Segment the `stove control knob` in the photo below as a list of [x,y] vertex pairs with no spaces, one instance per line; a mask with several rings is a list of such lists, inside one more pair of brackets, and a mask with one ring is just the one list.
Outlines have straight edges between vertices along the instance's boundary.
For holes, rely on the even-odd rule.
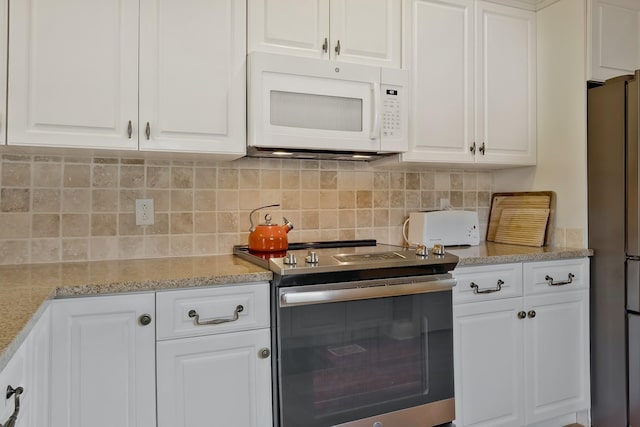
[[312,264],[317,264],[318,262],[318,254],[314,251],[309,251],[307,256],[305,258],[306,262]]
[[295,265],[297,262],[297,260],[294,254],[290,252],[288,252],[284,258],[283,263],[287,265]]
[[436,255],[443,255],[445,254],[445,250],[444,245],[440,244],[434,244],[432,249],[432,253]]
[[422,257],[427,257],[428,255],[428,251],[425,245],[418,245],[416,249],[416,255]]

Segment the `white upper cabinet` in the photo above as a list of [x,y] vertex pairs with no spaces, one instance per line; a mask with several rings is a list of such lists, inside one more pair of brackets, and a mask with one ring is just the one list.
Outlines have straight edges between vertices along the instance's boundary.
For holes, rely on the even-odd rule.
[[470,0],[405,0],[405,31],[407,64],[411,72],[410,147],[408,152],[401,155],[403,162],[431,162],[445,164],[530,165],[536,164],[536,33],[534,12],[492,3]]
[[123,2],[114,0],[24,0],[11,5],[9,25],[10,42],[8,144],[19,145],[201,153],[217,154],[220,158],[231,159],[244,155],[246,142],[245,104],[246,8],[244,2],[229,0],[196,1],[136,0]]
[[587,80],[602,81],[614,77],[627,74],[633,74],[634,70],[640,68],[640,3],[636,0],[590,0],[588,4],[588,47],[588,53],[589,57],[587,69]]
[[136,133],[138,108],[138,2],[111,0],[22,0],[11,3],[9,23],[9,50],[11,57],[9,62],[8,121],[8,143],[14,145],[26,145],[76,147],[93,147],[136,150],[138,146]]
[[249,0],[248,23],[249,51],[259,51],[328,59],[339,61],[398,68],[401,64],[401,1],[397,0]]
[[140,123],[138,130],[141,151],[217,152],[231,155],[243,154],[246,137],[245,105],[246,59],[246,7],[244,1],[230,0],[201,1],[197,0],[141,0],[140,40]]

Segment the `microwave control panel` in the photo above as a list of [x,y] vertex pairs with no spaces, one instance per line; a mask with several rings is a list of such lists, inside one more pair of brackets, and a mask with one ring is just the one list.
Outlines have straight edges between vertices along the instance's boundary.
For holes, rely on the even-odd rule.
[[382,85],[382,135],[383,138],[402,138],[402,110],[401,95],[398,87],[396,87],[389,85]]

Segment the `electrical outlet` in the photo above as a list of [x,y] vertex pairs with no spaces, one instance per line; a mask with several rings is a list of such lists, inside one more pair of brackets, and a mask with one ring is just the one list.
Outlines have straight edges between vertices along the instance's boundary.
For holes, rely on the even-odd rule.
[[154,204],[153,199],[136,199],[136,225],[154,225]]
[[449,199],[447,198],[441,198],[440,201],[440,208],[441,210],[445,210],[450,208]]

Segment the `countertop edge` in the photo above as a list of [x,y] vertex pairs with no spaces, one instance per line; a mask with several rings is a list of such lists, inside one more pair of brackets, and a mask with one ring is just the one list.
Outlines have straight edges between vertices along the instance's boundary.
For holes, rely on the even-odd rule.
[[[564,249],[556,252],[533,253],[525,254],[492,255],[484,256],[461,256],[456,267],[476,266],[528,262],[548,261],[565,259],[589,257],[593,256],[593,250],[589,249]],[[456,253],[455,249],[452,253]]]

